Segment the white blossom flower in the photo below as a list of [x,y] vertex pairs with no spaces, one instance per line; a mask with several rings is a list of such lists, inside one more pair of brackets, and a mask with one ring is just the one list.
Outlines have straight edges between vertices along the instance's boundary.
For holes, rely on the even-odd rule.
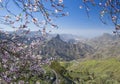
[[2,1],[3,0],[0,0],[0,4]]
[[103,3],[99,3],[100,7],[102,4]]
[[55,13],[58,13],[58,10],[56,8]]
[[36,84],[40,84],[39,80],[38,82],[37,80]]
[[104,9],[103,11],[100,12],[101,17],[103,17],[105,13]]
[[19,21],[20,20],[20,16],[16,16],[16,21]]
[[36,5],[33,9],[34,12],[38,11],[38,7]]
[[78,7],[81,9],[84,7],[82,5]]
[[112,16],[112,21],[116,21],[117,17],[118,16]]
[[59,3],[63,3],[63,0],[59,0]]

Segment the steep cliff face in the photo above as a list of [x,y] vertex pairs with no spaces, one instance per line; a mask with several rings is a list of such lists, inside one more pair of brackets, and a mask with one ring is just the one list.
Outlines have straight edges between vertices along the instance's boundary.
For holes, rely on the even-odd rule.
[[62,40],[61,39],[59,35],[57,35],[57,36],[53,38],[49,41],[48,41],[44,47],[42,49],[42,55],[44,56],[48,56],[48,57],[52,56],[53,57],[57,57],[67,60],[71,60],[81,58],[87,57],[86,56],[94,51],[94,49],[90,46],[86,44],[80,42],[76,44],[69,43],[65,42]]

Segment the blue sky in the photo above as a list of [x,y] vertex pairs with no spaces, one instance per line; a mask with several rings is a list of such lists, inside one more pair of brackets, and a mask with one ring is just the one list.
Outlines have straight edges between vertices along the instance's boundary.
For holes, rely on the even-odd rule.
[[59,29],[53,30],[53,34],[54,32],[61,33],[65,33],[79,35],[85,37],[94,37],[100,35],[102,35],[104,33],[112,33],[112,32],[114,29],[114,27],[110,21],[108,20],[110,20],[108,17],[106,21],[109,23],[106,25],[101,22],[99,18],[99,11],[100,9],[96,7],[95,9],[95,7],[93,8],[92,6],[89,12],[90,17],[88,17],[84,8],[82,9],[79,8],[80,4],[81,5],[83,4],[79,1],[83,1],[81,0],[64,0],[64,5],[65,3],[66,8],[65,10],[69,12],[69,16],[60,18],[57,21],[58,26],[59,24]]
[[[65,8],[66,6],[65,11],[68,12],[69,12],[69,16],[58,18],[53,21],[60,27],[58,29],[54,29],[48,28],[48,31],[51,30],[53,31],[50,33],[68,34],[72,34],[77,35],[84,37],[94,37],[100,35],[102,35],[104,33],[112,33],[112,32],[114,29],[114,27],[110,21],[108,20],[110,20],[108,17],[106,21],[109,23],[106,25],[101,22],[99,18],[99,11],[100,9],[96,7],[92,7],[91,5],[91,8],[89,12],[90,17],[88,17],[86,12],[84,8],[80,9],[79,7],[80,5],[84,6],[83,5],[81,1],[83,0],[64,0]],[[37,30],[34,25],[31,25],[30,27],[33,31]],[[0,25],[7,28],[7,30],[8,30],[12,30],[6,26]],[[16,9],[16,8],[12,11],[18,10],[20,9]]]

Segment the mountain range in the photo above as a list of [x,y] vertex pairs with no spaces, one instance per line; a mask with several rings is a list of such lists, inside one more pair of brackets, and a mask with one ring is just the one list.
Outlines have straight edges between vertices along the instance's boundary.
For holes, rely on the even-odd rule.
[[91,46],[96,50],[92,56],[93,57],[94,57],[97,58],[95,57],[100,58],[98,57],[105,58],[117,56],[120,56],[120,37],[118,36],[113,35],[105,33],[106,34],[104,34],[101,36],[91,39],[85,42],[87,43],[87,44]]
[[42,51],[41,55],[47,58],[48,57],[54,57],[61,58],[66,60],[70,60],[84,58],[96,59],[112,57],[120,56],[120,51],[119,53],[120,47],[120,38],[117,36],[116,36],[109,34],[106,33],[101,36],[94,38],[86,40],[87,39],[81,40],[76,40],[73,38],[66,41],[61,38],[61,35],[57,35],[56,37],[53,37],[45,43],[44,47],[40,48],[38,48]]
[[68,60],[72,59],[87,58],[98,59],[112,57],[117,57],[115,56],[119,57],[120,55],[120,37],[110,34],[106,33],[101,36],[86,40],[87,39],[81,40],[75,40],[74,38],[67,41],[61,39],[61,35],[58,35],[47,42],[46,43],[46,44],[43,49],[42,52],[44,52],[43,56],[44,55],[51,56],[55,56],[60,57],[64,59],[70,59]]
[[[28,46],[34,41],[38,39],[43,39],[43,45],[39,44],[39,46],[37,46],[37,48],[32,51],[36,55],[40,54],[43,58],[48,58],[53,57],[58,58],[64,60],[71,60],[83,58],[98,59],[112,57],[120,56],[120,37],[110,34],[106,33],[101,36],[90,39],[85,39],[78,36],[66,34],[58,35],[49,35],[45,38],[42,38],[42,34],[35,31],[27,34],[27,36],[18,38],[18,41],[27,43]],[[6,36],[9,37],[12,38],[12,33],[9,33],[11,34]],[[5,35],[1,34],[1,40],[4,36],[5,39]],[[19,37],[19,32],[18,35]],[[42,53],[37,53],[40,52]]]
[[66,60],[72,60],[86,57],[87,55],[93,53],[94,49],[90,46],[81,42],[76,43],[78,44],[71,42],[67,42],[63,41],[60,37],[60,35],[56,35],[58,36],[54,37],[50,40],[45,43],[46,44],[37,50],[41,50],[41,55],[47,58],[49,57],[53,57],[60,58]]

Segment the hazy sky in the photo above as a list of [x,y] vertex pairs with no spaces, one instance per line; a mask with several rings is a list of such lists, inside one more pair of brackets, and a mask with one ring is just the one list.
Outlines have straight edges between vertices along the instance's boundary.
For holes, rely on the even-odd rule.
[[[92,37],[100,35],[104,33],[112,33],[112,32],[114,29],[114,27],[110,21],[108,20],[110,20],[108,17],[106,21],[109,23],[106,25],[101,22],[99,18],[99,11],[100,9],[96,7],[95,9],[95,7],[93,8],[92,6],[89,12],[90,17],[88,19],[88,17],[84,8],[80,9],[80,5],[82,5],[81,1],[83,0],[64,0],[64,3],[66,7],[65,10],[67,12],[69,12],[69,16],[64,17],[60,18],[59,18],[54,21],[59,27],[58,29],[49,29],[47,30],[52,30],[51,34],[52,33],[61,33],[72,34],[79,35],[85,37]],[[31,25],[31,29],[32,28],[34,27],[35,28],[31,30],[36,30],[35,27],[36,26]],[[8,29],[6,30],[11,30],[6,27],[6,26],[4,27]],[[1,26],[3,26],[2,24]]]

